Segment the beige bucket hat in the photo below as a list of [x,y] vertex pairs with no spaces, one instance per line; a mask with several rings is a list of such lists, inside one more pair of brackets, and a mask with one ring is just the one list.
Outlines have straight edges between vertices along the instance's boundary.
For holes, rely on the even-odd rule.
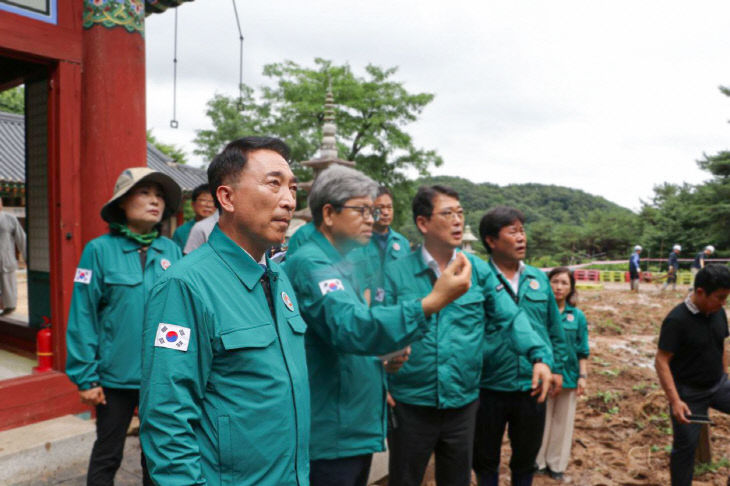
[[101,217],[107,222],[121,222],[123,215],[117,204],[121,198],[131,190],[136,185],[142,182],[153,182],[159,184],[163,190],[165,202],[165,209],[163,213],[163,219],[168,217],[176,213],[181,201],[181,190],[178,184],[170,177],[160,172],[144,167],[133,167],[124,170],[117,179],[114,189],[114,193],[111,199],[105,204],[101,210]]

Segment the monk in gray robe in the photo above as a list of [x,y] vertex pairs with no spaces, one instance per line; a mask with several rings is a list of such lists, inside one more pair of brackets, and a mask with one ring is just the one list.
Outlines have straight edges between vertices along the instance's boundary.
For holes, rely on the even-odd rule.
[[0,199],[0,286],[3,310],[2,314],[6,315],[12,312],[15,308],[17,304],[17,284],[16,271],[18,267],[17,253],[23,254],[23,259],[27,261],[26,244],[26,234],[17,218],[13,215],[3,210],[2,199]]

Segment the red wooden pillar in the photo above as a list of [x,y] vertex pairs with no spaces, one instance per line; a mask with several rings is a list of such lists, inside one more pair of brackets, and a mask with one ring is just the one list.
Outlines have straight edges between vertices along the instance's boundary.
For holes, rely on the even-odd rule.
[[81,83],[82,71],[80,63],[59,62],[51,77],[53,87],[49,100],[49,158],[48,185],[49,192],[50,256],[50,296],[53,319],[52,326],[54,369],[61,370],[65,369],[66,353],[65,335],[76,265],[82,250],[82,225],[83,194],[81,190],[82,169],[80,160],[81,148]]
[[130,32],[120,25],[110,27],[92,20],[88,22],[86,16],[83,31],[82,119],[82,167],[81,172],[82,208],[82,239],[84,243],[106,232],[107,226],[100,216],[100,209],[112,195],[115,181],[123,169],[133,166],[146,166],[145,71],[145,43],[141,31]]

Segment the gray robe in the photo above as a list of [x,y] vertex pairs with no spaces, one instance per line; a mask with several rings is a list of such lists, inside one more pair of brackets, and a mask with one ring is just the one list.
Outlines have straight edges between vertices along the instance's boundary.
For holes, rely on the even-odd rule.
[[17,218],[13,215],[4,211],[0,211],[0,270],[4,273],[13,272],[18,269],[18,264],[16,256],[16,249],[23,255],[23,259],[27,261],[26,244],[26,234]]

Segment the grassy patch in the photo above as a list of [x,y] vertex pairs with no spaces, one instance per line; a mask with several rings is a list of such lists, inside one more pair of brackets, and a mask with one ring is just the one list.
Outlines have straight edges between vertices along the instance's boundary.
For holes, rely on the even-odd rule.
[[672,446],[670,445],[661,446],[657,445],[652,445],[649,450],[653,453],[661,451],[667,452],[667,453],[671,452]]
[[615,323],[612,319],[609,318],[604,320],[597,322],[596,327],[598,331],[602,334],[608,333],[623,334],[623,329],[619,325]]
[[724,456],[717,461],[713,461],[707,464],[696,464],[694,470],[694,475],[699,476],[708,473],[717,473],[720,469],[727,468],[730,464],[730,460]]
[[601,375],[606,376],[615,377],[621,374],[621,371],[612,369],[608,369],[600,370],[597,372]]

